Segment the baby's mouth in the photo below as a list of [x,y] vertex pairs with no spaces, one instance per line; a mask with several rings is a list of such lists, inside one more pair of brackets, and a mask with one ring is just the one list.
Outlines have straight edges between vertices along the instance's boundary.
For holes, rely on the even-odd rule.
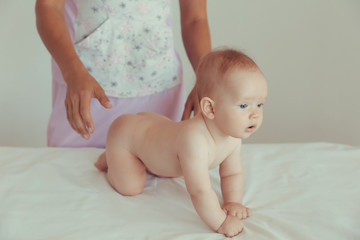
[[252,125],[247,128],[247,132],[251,132],[255,131],[256,127],[256,125]]

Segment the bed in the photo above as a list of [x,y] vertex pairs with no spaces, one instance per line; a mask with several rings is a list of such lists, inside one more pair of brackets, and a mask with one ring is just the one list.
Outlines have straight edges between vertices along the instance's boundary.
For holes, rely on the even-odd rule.
[[[149,174],[144,194],[133,197],[124,197],[114,191],[107,182],[104,173],[98,171],[92,166],[103,149],[87,148],[80,149],[60,148],[30,148],[0,147],[0,240],[91,239],[107,240],[114,239],[200,239],[226,239],[223,235],[212,232],[197,215],[188,195],[182,178],[158,178]],[[244,204],[252,209],[252,216],[244,221],[245,227],[243,233],[232,239],[253,240],[283,239],[360,240],[360,147],[328,143],[302,143],[300,144],[244,144],[242,153],[245,183]],[[213,186],[221,202],[218,169],[212,169],[211,176]]]

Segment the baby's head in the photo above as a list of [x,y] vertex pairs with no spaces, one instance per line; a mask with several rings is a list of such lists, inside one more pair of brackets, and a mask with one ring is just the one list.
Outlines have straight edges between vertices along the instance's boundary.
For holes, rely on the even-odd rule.
[[202,113],[206,118],[214,122],[222,134],[238,138],[246,138],[259,128],[262,122],[262,107],[267,96],[267,86],[266,81],[259,68],[253,60],[243,53],[239,51],[231,49],[226,49],[222,50],[215,50],[204,56],[196,72],[197,82],[196,87]]

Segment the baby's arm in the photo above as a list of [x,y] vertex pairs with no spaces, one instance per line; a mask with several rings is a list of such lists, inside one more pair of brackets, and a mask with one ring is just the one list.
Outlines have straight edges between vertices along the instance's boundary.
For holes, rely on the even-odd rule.
[[189,193],[192,200],[194,206],[197,212],[204,222],[212,229],[216,231],[221,225],[225,221],[226,215],[222,210],[220,205],[216,194],[212,188],[209,175],[208,168],[207,151],[203,152],[203,147],[194,144],[193,146],[182,146],[183,150],[179,154],[179,159],[184,177],[187,189]]
[[221,233],[223,233],[227,236],[233,236],[239,234],[244,228],[239,218],[228,218],[224,211],[222,210],[215,191],[212,189],[210,179],[208,168],[208,158],[207,160],[208,152],[207,145],[202,142],[201,140],[194,144],[194,138],[190,141],[181,143],[179,149],[179,159],[187,188],[194,206],[197,212],[204,222],[212,229]]
[[224,202],[223,209],[228,215],[236,216],[242,219],[246,218],[250,216],[250,209],[242,205],[243,187],[243,177],[241,159],[240,153],[241,145],[239,145],[233,153],[221,163],[220,168],[221,186],[223,198]]

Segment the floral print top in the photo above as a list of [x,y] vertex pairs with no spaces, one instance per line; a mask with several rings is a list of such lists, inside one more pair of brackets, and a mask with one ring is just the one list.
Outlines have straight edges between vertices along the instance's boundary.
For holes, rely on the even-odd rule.
[[99,83],[103,88],[108,96],[117,97],[137,97],[157,93],[181,83],[178,74],[181,66],[173,45],[173,37],[171,21],[171,0],[75,0],[77,11],[74,26],[74,34],[75,48],[80,58],[90,73]]

